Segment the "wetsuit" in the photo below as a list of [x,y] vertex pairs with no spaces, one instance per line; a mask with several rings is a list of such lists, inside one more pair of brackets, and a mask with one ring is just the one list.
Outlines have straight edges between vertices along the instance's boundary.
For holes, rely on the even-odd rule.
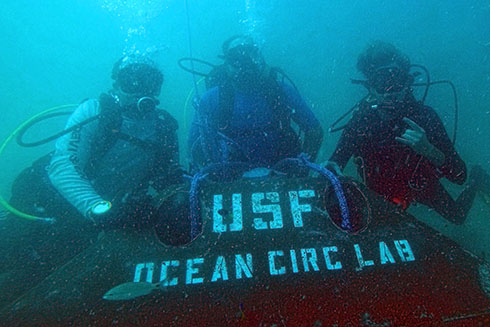
[[[308,106],[295,89],[286,84],[278,84],[280,101],[276,105],[272,104],[271,98],[276,98],[263,93],[246,93],[231,89],[232,95],[227,95],[226,92],[231,92],[223,87],[214,87],[202,96],[198,111],[195,116],[189,137],[189,146],[194,158],[202,163],[208,161],[235,161],[251,163],[256,166],[270,167],[284,158],[297,156],[302,150],[297,132],[291,128],[291,121],[295,122],[301,131],[321,130],[320,124]],[[212,153],[217,148],[221,149],[218,158],[210,158],[208,153]],[[210,135],[205,136],[201,133],[203,125],[210,128]],[[231,103],[223,103],[223,97],[231,99]],[[321,132],[318,144],[315,153],[319,148],[321,141]],[[213,134],[219,132],[221,137]],[[223,105],[228,107],[223,109]]]
[[[105,123],[104,119],[114,119],[115,117],[103,117],[87,124],[59,139],[56,144],[56,150],[51,160],[48,171],[50,181],[61,195],[73,205],[85,217],[93,204],[103,200],[112,201],[116,198],[139,191],[145,187],[149,181],[159,182],[153,186],[160,187],[176,182],[179,177],[178,145],[176,131],[178,122],[166,112],[162,110],[154,110],[143,114],[122,113],[116,117],[120,120],[117,126],[111,127],[107,133],[116,133],[110,137],[101,134],[100,124]],[[101,112],[100,100],[87,100],[79,106],[69,119],[66,128],[97,115]],[[99,142],[109,142],[104,151],[93,151]],[[110,102],[111,98],[104,94],[104,102]]]
[[[110,105],[111,96],[106,95],[82,103],[69,118],[66,128],[104,112],[101,117],[65,135],[58,140],[54,154],[42,157],[18,176],[13,185],[10,203],[24,212],[45,217],[56,217],[55,224],[38,223],[15,217],[10,217],[0,223],[0,251],[3,255],[0,266],[0,289],[10,291],[0,292],[0,306],[10,302],[49,274],[95,242],[98,232],[86,215],[93,203],[101,199],[113,201],[114,218],[128,226],[148,226],[148,217],[153,221],[152,209],[146,198],[131,203],[122,201],[125,195],[145,194],[149,182],[156,190],[181,181],[182,173],[178,164],[177,122],[164,110],[154,110],[142,116],[132,116],[128,113],[108,114],[101,102]],[[115,119],[117,123],[111,123],[109,119]]]
[[[476,194],[475,188],[467,188],[455,202],[441,184],[439,179],[446,178],[450,181],[457,184],[463,184],[466,179],[466,166],[456,151],[446,132],[441,120],[433,109],[417,102],[411,95],[402,105],[384,114],[378,109],[371,107],[367,102],[362,102],[345,129],[330,160],[337,163],[343,170],[351,157],[355,158],[359,174],[369,188],[405,209],[413,202],[423,203],[433,208],[444,217],[452,222],[459,223],[463,222]],[[445,161],[440,167],[436,167],[431,161],[415,152],[412,148],[396,141],[395,137],[401,137],[405,130],[410,127],[403,120],[404,116],[411,119],[425,130],[428,141],[445,155]]]

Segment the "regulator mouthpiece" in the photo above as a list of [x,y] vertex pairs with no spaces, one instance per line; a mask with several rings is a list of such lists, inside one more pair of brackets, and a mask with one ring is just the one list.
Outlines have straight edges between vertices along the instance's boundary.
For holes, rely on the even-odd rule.
[[156,99],[154,99],[150,97],[141,97],[137,102],[137,107],[138,111],[142,113],[149,112],[155,109],[157,104],[155,100]]

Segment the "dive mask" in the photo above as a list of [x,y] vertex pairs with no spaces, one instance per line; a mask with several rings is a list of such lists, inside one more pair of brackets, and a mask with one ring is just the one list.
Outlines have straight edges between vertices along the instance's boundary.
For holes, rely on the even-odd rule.
[[236,69],[243,71],[254,71],[261,72],[264,67],[264,60],[260,52],[258,47],[254,44],[241,44],[230,49],[226,52],[225,57],[225,61],[231,66]]
[[368,85],[373,89],[379,94],[388,94],[401,92],[405,87],[409,86],[410,82],[410,74],[404,70],[398,67],[394,66],[388,67],[383,67],[377,70],[368,80]]
[[163,76],[161,72],[147,64],[135,63],[127,66],[120,70],[117,75],[116,80],[119,87],[122,91],[128,94],[149,95],[157,95],[160,93],[160,89],[163,82]]

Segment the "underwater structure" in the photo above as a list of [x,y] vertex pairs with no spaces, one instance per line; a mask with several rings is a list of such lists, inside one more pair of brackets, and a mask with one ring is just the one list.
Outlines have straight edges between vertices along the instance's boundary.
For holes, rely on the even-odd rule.
[[[173,231],[150,228],[142,231],[116,230],[104,232],[94,244],[57,270],[17,300],[1,309],[0,319],[7,325],[34,326],[162,326],[400,326],[474,326],[490,324],[490,268],[485,262],[463,249],[456,243],[370,192],[353,180],[343,179],[342,184],[348,211],[339,202],[333,186],[320,177],[302,178],[273,177],[229,182],[205,182],[199,190],[199,214],[198,235],[190,242],[179,246],[179,236]],[[163,204],[160,214],[170,220],[189,213],[187,209],[179,213],[169,205]],[[197,228],[191,223],[182,223],[181,228]]]

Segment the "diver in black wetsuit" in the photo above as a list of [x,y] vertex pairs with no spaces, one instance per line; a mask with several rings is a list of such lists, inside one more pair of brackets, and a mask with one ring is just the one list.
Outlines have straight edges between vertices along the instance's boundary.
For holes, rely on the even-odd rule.
[[[96,99],[89,99],[80,104],[68,120],[66,128],[69,132],[58,139],[54,153],[43,157],[21,173],[14,181],[10,203],[15,207],[27,213],[47,217],[56,217],[54,225],[26,220],[11,216],[0,222],[0,299],[0,307],[15,298],[94,243],[100,229],[126,228],[130,230],[158,226],[163,229],[169,227],[164,223],[171,222],[178,226],[178,222],[160,221],[158,213],[160,193],[168,192],[182,182],[183,171],[180,166],[177,134],[178,122],[165,110],[156,107],[164,77],[154,61],[142,55],[128,55],[115,62],[112,74],[114,81],[113,88]],[[185,229],[178,237],[186,238]],[[174,227],[167,234],[179,229]]]
[[378,41],[368,46],[358,59],[357,67],[367,79],[366,86],[369,90],[369,96],[361,102],[345,129],[327,166],[340,174],[351,157],[355,158],[359,174],[369,188],[405,209],[413,202],[418,202],[433,208],[446,219],[456,224],[463,223],[478,191],[488,193],[490,189],[490,177],[480,166],[473,167],[469,175],[469,181],[458,198],[454,200],[439,181],[443,177],[454,183],[461,185],[467,180],[467,173],[465,164],[456,151],[446,132],[441,120],[433,109],[417,101],[412,92],[413,77],[410,73],[410,59],[389,43]]

